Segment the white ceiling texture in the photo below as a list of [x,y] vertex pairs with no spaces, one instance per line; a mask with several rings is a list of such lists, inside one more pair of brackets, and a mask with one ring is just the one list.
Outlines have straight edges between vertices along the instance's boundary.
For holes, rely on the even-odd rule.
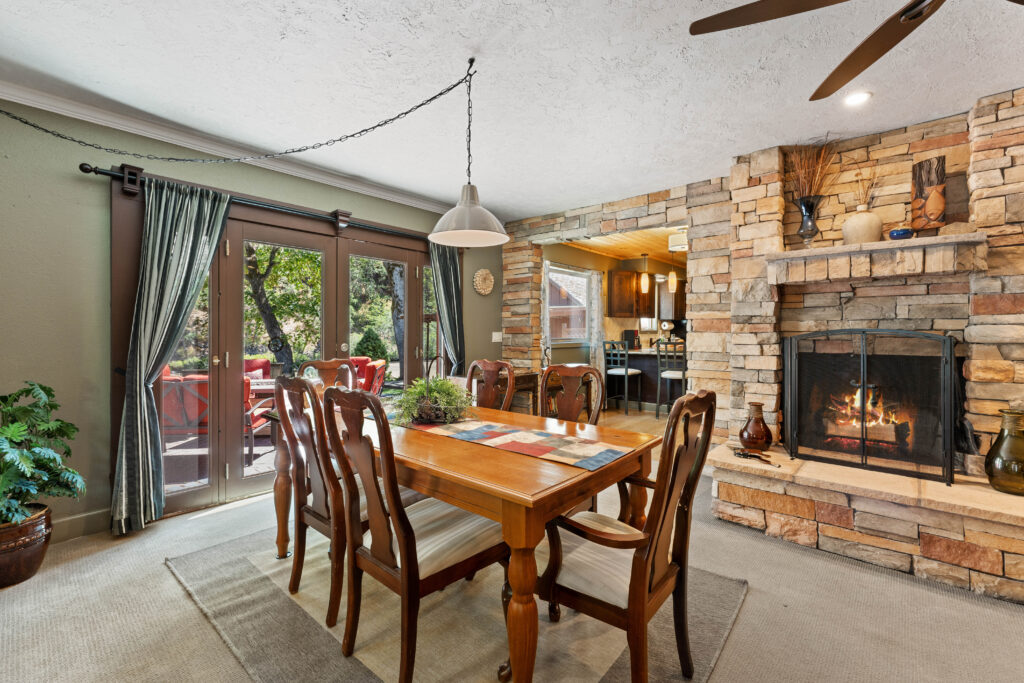
[[[476,55],[479,72],[474,81],[474,178],[486,206],[506,220],[564,210],[727,174],[731,157],[768,146],[883,130],[966,111],[980,96],[1024,85],[1024,7],[1002,0],[953,0],[906,40],[834,97],[813,104],[807,98],[836,64],[902,4],[903,0],[858,0],[758,26],[698,37],[688,35],[690,21],[741,4],[744,0],[562,0],[522,2],[507,0],[366,0],[359,2],[280,0],[176,0],[172,2],[8,0],[0,8],[0,86],[36,91],[150,121],[168,123],[246,148],[268,151],[309,143],[357,130],[414,104],[462,76],[468,56]],[[465,98],[462,90],[380,132],[291,161],[449,204],[457,199],[465,168]],[[860,110],[844,107],[842,96],[854,89],[872,90],[874,98]]]

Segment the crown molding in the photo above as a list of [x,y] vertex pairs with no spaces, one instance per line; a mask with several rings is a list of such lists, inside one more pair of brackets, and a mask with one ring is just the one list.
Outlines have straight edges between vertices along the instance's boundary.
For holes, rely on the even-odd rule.
[[[8,82],[0,80],[0,99],[6,100],[87,122],[165,142],[216,156],[233,157],[251,154],[253,150],[236,146],[213,137],[180,127],[142,117],[117,113]],[[369,196],[437,213],[445,213],[451,205],[426,197],[387,186],[285,159],[264,159],[244,163]]]

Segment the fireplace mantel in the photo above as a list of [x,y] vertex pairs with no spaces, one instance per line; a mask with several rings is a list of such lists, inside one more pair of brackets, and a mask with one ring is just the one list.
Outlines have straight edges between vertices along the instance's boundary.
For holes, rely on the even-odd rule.
[[788,251],[766,255],[768,282],[775,285],[860,279],[874,279],[920,275],[941,275],[987,270],[987,237],[982,231],[911,239]]

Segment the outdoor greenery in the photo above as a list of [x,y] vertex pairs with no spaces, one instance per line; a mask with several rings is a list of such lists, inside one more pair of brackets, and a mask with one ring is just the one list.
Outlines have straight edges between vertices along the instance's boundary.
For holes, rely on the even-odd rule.
[[430,379],[418,378],[406,389],[401,394],[394,403],[395,413],[394,421],[398,424],[407,424],[411,422],[424,423],[451,423],[460,420],[472,403],[472,397],[464,388],[443,377],[435,377]]
[[76,497],[85,491],[85,483],[79,473],[63,464],[63,458],[72,455],[69,443],[79,430],[75,425],[52,416],[60,406],[54,400],[53,388],[27,381],[27,387],[0,397],[0,523],[20,523],[35,512],[27,506],[43,497],[52,496]]
[[370,328],[365,331],[354,349],[354,356],[366,356],[374,360],[383,359],[389,359],[389,353],[384,343],[374,329]]

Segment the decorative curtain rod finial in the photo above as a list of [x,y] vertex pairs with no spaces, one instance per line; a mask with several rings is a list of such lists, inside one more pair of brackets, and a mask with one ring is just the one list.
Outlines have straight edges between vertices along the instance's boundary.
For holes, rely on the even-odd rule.
[[96,169],[88,163],[84,163],[79,164],[79,168],[80,172],[88,174],[89,173],[95,173]]

